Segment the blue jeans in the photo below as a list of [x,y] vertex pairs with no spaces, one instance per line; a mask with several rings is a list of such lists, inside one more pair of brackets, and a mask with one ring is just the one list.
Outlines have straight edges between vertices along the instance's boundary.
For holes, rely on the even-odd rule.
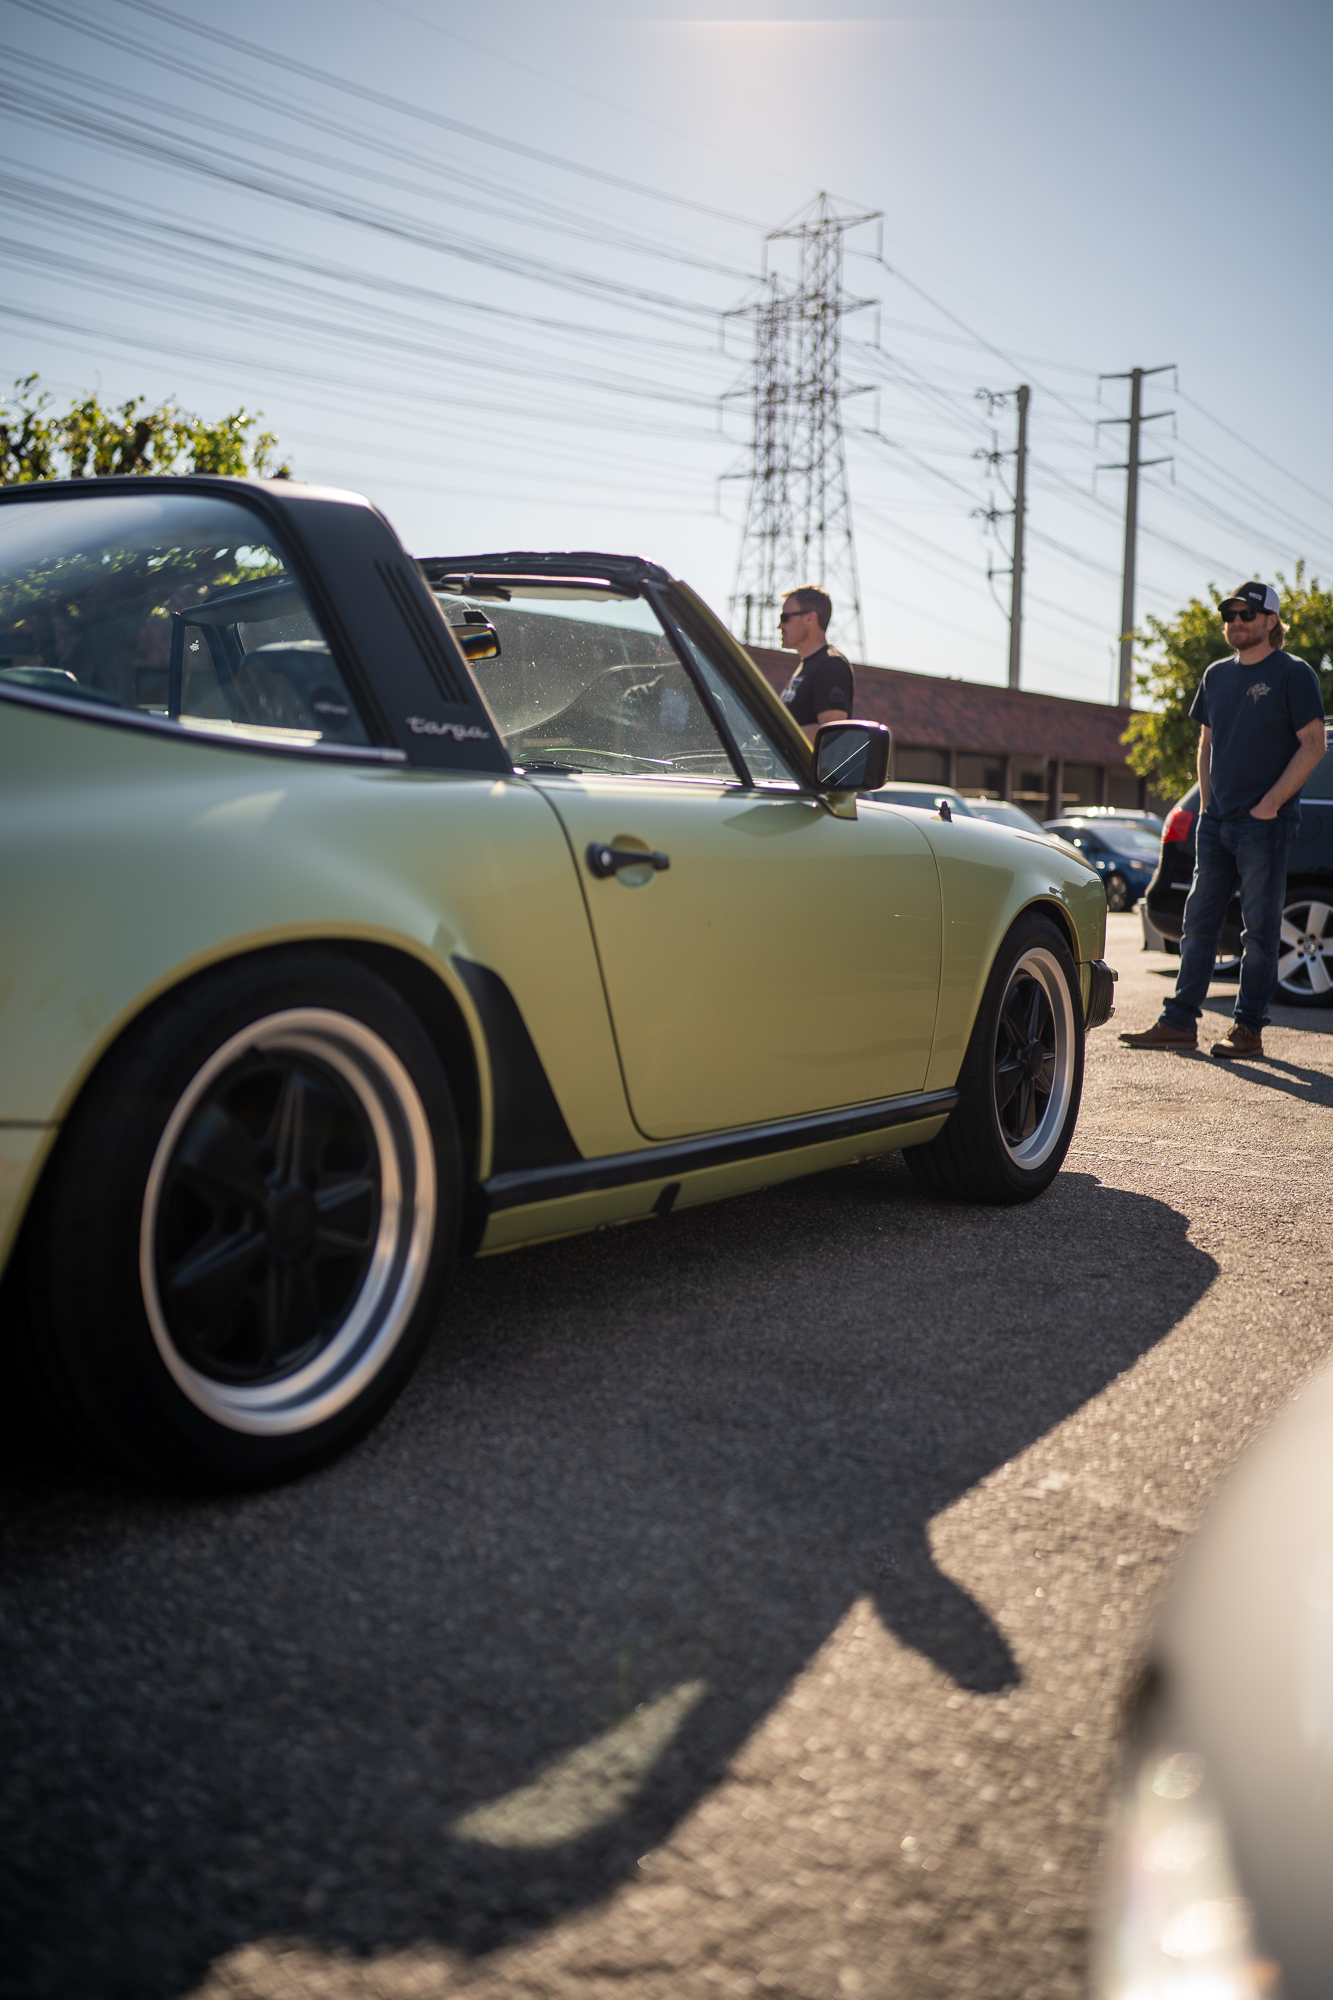
[[1298,831],[1298,821],[1282,818],[1266,821],[1253,818],[1219,819],[1205,812],[1198,821],[1195,872],[1185,907],[1180,970],[1174,995],[1163,1005],[1163,1018],[1178,1029],[1191,1030],[1200,1016],[1215,962],[1224,918],[1232,896],[1239,889],[1243,926],[1240,982],[1233,1012],[1236,1021],[1258,1032],[1268,1021],[1268,1004],[1277,985],[1281,918],[1285,897],[1287,852]]

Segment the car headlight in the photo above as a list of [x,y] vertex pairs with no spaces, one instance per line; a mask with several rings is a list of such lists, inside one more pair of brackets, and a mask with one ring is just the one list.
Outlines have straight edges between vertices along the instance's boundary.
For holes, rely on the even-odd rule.
[[1257,1947],[1252,1909],[1239,1888],[1223,1817],[1202,1754],[1164,1737],[1137,1751],[1120,1799],[1102,1920],[1095,2000],[1281,2000],[1281,1967]]

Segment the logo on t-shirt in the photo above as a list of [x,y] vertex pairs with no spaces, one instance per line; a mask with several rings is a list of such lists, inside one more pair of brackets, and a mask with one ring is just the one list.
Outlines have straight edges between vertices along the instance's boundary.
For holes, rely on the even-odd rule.
[[1271,692],[1268,684],[1260,682],[1253,685],[1247,690],[1256,708],[1259,698]]

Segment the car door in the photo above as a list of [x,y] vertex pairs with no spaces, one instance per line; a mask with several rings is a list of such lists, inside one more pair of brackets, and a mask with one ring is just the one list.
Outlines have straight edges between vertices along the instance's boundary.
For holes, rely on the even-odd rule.
[[[542,780],[541,786],[564,825],[580,872],[633,1115],[644,1134],[656,1140],[768,1120],[918,1090],[924,1085],[935,1019],[940,957],[939,889],[934,860],[922,833],[903,816],[872,809],[853,820],[836,816],[811,796],[752,787],[582,774]],[[593,873],[587,851],[601,844],[664,854],[670,866],[623,869],[608,877]]]
[[[645,1137],[663,1139],[751,1124],[912,1092],[924,1085],[933,1034],[940,968],[940,894],[933,854],[911,816],[875,807],[846,818],[800,787],[777,749],[691,639],[669,636],[649,601],[557,602],[538,583],[507,584],[489,605],[501,651],[475,669],[516,764],[549,801],[565,830],[582,885],[633,1118]],[[602,873],[589,852],[608,847],[645,854],[645,864]]]
[[[840,818],[798,783],[786,760],[693,637],[663,621],[647,592],[579,577],[449,575],[440,588],[440,605],[455,623],[485,615],[493,635],[473,671],[514,764],[560,817],[584,896],[632,1118],[645,1137],[664,1140],[895,1096],[923,1088],[933,1037],[941,961],[941,899],[934,855],[910,815],[870,807],[858,818]],[[644,853],[644,864],[600,875],[587,855],[606,846]]]

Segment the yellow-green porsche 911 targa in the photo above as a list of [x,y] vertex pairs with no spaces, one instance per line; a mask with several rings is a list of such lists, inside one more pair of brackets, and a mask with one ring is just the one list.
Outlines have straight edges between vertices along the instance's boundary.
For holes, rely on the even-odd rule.
[[578,552],[411,560],[380,513],[357,495],[280,483],[197,477],[88,480],[0,492],[0,1293],[9,1359],[25,1393],[86,1449],[155,1479],[238,1489],[301,1473],[363,1435],[402,1385],[435,1322],[454,1259],[643,1218],[899,1147],[929,1190],[960,1199],[1013,1203],[1040,1193],[1062,1165],[1079,1107],[1085,1032],[1111,1012],[1102,883],[1073,849],[1042,836],[867,800],[887,775],[888,731],[875,723],[831,723],[811,747],[737,644],[690,589],[650,561]]

